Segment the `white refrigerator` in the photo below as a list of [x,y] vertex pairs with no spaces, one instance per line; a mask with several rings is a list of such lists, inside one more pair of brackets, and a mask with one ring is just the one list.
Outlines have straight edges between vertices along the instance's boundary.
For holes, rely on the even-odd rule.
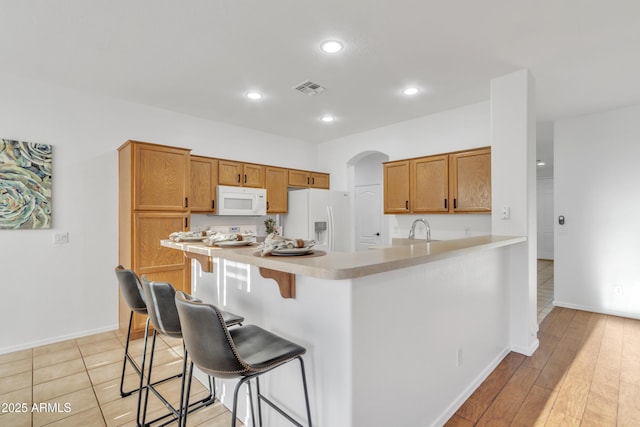
[[315,240],[317,249],[329,251],[340,251],[347,252],[352,251],[352,242],[354,238],[354,232],[351,223],[351,194],[347,192],[315,189],[288,190],[288,213],[283,216],[283,235],[292,238],[301,238],[307,240]]

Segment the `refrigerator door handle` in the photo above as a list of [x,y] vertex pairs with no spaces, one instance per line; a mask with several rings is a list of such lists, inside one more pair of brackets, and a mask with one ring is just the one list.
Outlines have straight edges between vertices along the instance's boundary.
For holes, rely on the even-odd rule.
[[327,205],[328,231],[327,229],[328,237],[328,247],[329,251],[334,251],[334,220],[332,207]]

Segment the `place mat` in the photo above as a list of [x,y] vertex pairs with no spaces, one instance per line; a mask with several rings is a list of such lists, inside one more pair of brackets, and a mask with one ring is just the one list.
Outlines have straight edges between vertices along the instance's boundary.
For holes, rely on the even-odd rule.
[[317,257],[326,255],[325,251],[313,249],[311,253],[303,255],[293,255],[289,256],[281,255],[274,255],[270,254],[266,255],[263,257],[260,252],[255,252],[254,255],[255,256],[263,258],[267,257],[280,258],[306,258]]

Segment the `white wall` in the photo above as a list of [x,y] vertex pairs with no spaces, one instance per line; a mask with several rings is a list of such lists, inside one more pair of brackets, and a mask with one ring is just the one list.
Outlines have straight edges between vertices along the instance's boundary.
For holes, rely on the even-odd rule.
[[[554,146],[555,218],[555,304],[563,306],[636,318],[640,318],[640,245],[637,240],[640,235],[640,169],[637,162],[640,157],[640,105],[563,120],[555,122]],[[557,219],[560,214],[566,217],[565,227],[558,226]]]
[[[353,191],[355,180],[353,170],[349,163],[363,153],[375,151],[388,155],[389,161],[487,146],[491,145],[490,136],[490,115],[489,102],[482,102],[379,128],[319,144],[319,169],[331,172],[331,189]],[[426,218],[431,224],[434,239],[446,239],[463,237],[468,235],[487,234],[491,233],[491,215],[386,215],[389,224],[388,237],[407,237],[412,221],[420,217]]]
[[[117,230],[117,148],[128,139],[192,148],[194,153],[306,169],[317,169],[315,145],[241,128],[106,98],[102,98],[26,80],[0,75],[0,91],[2,98],[0,105],[0,138],[53,144],[53,228],[48,230],[1,230],[0,256],[2,273],[2,296],[0,300],[0,322],[4,325],[0,347],[2,353],[115,328],[117,324],[117,286],[113,270],[118,261]],[[53,245],[53,231],[69,231],[70,243],[66,245]]]

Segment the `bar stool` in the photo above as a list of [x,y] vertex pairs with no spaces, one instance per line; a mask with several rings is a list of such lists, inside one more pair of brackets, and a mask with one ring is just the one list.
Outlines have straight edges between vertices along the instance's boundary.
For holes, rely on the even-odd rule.
[[[296,359],[300,362],[301,373],[306,407],[308,426],[311,427],[311,417],[304,364],[301,356],[306,352],[305,348],[254,325],[241,326],[231,329],[227,329],[222,312],[215,306],[192,300],[182,292],[176,292],[175,303],[180,319],[184,343],[191,359],[188,383],[186,393],[187,405],[194,364],[206,374],[220,378],[240,378],[234,389],[232,419],[231,427],[236,425],[238,391],[243,384],[247,382],[251,402],[252,420],[255,427],[255,418],[250,383],[251,379],[256,378],[259,423],[262,427],[262,400],[295,425],[301,427],[303,426],[260,392],[259,376]],[[185,410],[183,424],[186,425],[188,414]]]
[[[178,426],[182,417],[183,408],[187,408],[184,412],[192,411],[211,404],[215,402],[215,382],[209,375],[209,395],[190,405],[184,403],[184,392],[188,353],[183,343],[184,352],[179,407],[175,408],[159,393],[151,382],[153,365],[154,351],[158,332],[169,337],[182,339],[182,333],[180,321],[176,308],[175,299],[176,292],[173,286],[168,283],[148,281],[143,275],[142,285],[147,303],[148,320],[154,328],[151,347],[144,406],[142,413],[142,425],[145,426],[171,416],[176,417],[165,424],[178,420]],[[149,395],[150,391],[169,409],[169,413],[146,423],[146,415]],[[221,315],[226,326],[240,325],[244,321],[243,317],[225,311]],[[140,406],[142,392],[138,398]]]
[[[143,379],[142,373],[144,369],[146,356],[146,338],[148,331],[145,331],[145,344],[142,359],[142,366],[139,366],[129,351],[130,342],[134,312],[143,315],[147,316],[147,308],[141,283],[137,275],[132,270],[126,269],[120,264],[115,269],[115,273],[118,281],[121,295],[130,309],[129,321],[120,385],[120,393],[121,397],[126,397],[142,389]],[[127,391],[124,391],[124,381],[127,364],[128,363],[140,378],[140,383],[138,388]],[[154,383],[155,385],[180,376],[176,375],[161,380]]]

